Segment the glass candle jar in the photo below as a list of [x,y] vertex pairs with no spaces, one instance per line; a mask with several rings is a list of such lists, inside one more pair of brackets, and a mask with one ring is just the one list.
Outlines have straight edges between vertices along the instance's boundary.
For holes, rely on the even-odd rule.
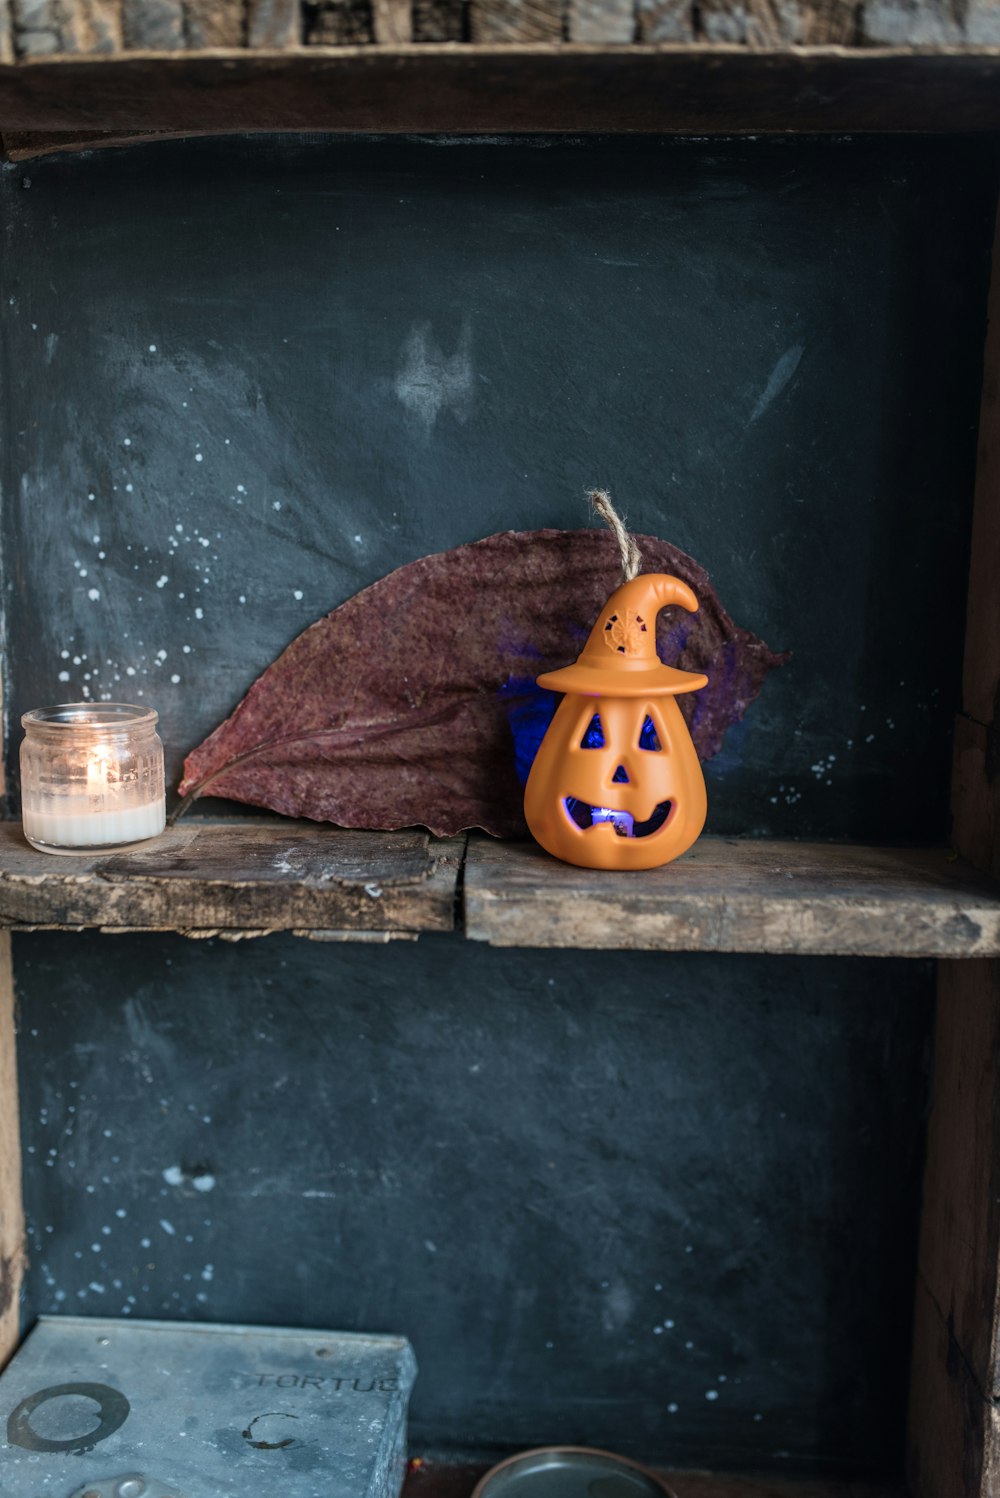
[[150,709],[115,703],[73,703],[29,711],[21,719],[25,734],[20,753],[23,832],[29,843],[39,850],[54,853],[79,853],[132,844],[160,834],[165,826],[164,750],[156,731],[157,713]]

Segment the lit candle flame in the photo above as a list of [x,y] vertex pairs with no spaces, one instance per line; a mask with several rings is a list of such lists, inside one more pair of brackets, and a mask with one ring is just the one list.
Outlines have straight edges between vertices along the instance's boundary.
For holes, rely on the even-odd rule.
[[87,796],[103,798],[109,789],[109,775],[111,758],[110,751],[104,746],[97,745],[88,751],[87,764]]

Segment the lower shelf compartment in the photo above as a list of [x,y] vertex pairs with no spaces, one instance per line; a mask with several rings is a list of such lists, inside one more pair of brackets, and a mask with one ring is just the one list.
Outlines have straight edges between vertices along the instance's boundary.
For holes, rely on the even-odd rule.
[[[812,1478],[800,1479],[769,1475],[744,1475],[695,1470],[658,1473],[677,1498],[906,1498],[903,1484],[854,1480]],[[409,1462],[402,1498],[469,1498],[477,1482],[487,1469],[483,1466],[451,1464],[417,1457]]]

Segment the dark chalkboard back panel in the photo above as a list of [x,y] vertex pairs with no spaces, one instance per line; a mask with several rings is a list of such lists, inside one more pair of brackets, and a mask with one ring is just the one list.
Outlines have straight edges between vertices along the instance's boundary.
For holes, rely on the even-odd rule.
[[316,616],[402,562],[503,528],[585,524],[584,486],[609,484],[636,528],[669,537],[706,564],[735,618],[793,656],[710,767],[710,831],[924,839],[945,833],[949,721],[955,699],[992,201],[985,152],[976,144],[881,140],[472,142],[253,138],[168,144],[47,160],[0,173],[5,230],[2,313],[6,414],[3,533],[11,712],[89,693],[152,702],[161,712],[171,774],[283,646]]
[[236,946],[166,937],[15,936],[21,1015],[21,1087],[30,1247],[27,1309],[395,1331],[411,1337],[421,1366],[414,1406],[414,1446],[495,1450],[551,1441],[602,1444],[666,1464],[876,1471],[898,1460],[905,1392],[932,970],[926,963],[589,953],[495,952],[449,936],[386,948],[315,945],[282,937]]

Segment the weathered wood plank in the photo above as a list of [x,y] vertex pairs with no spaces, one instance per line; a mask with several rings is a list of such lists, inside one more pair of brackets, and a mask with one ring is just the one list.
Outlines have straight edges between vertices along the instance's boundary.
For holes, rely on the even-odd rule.
[[953,746],[953,777],[952,784],[953,818],[952,841],[960,855],[976,866],[1000,877],[1000,762],[1000,744],[997,726],[987,727],[962,714],[956,718]]
[[[908,1473],[914,1498],[994,1498],[1000,1488],[1000,990],[1000,963],[941,965],[937,1011],[933,1108],[929,1121],[915,1316],[908,1447]],[[1000,869],[1000,832],[996,706],[1000,690],[1000,627],[995,566],[1000,554],[1000,257],[1000,223],[998,219],[986,345],[965,652],[964,707],[955,740],[953,798],[955,845],[981,868]]]
[[621,45],[636,41],[637,21],[634,0],[569,0],[568,11],[568,33],[570,41],[580,43]]
[[644,43],[689,43],[695,39],[694,14],[693,0],[638,0],[637,17],[637,41]]
[[1000,249],[991,280],[987,318],[989,333],[985,346],[977,455],[976,485],[972,532],[966,642],[963,677],[963,706],[967,715],[978,723],[1000,732],[1000,608],[997,603],[997,589],[1000,576]]
[[470,40],[476,44],[496,44],[562,42],[566,27],[566,0],[471,0],[469,11]]
[[21,1160],[16,1058],[15,1005],[9,933],[0,933],[0,1369],[16,1349],[19,1333],[20,1287],[24,1268],[24,1223],[21,1187]]
[[108,54],[120,51],[122,45],[121,0],[13,0],[12,5],[4,3],[4,11],[8,24],[12,12],[16,52],[27,58],[56,54]]
[[464,888],[467,935],[500,946],[608,948],[929,957],[1000,954],[1000,885],[950,858],[946,851],[703,839],[681,860],[660,869],[634,875],[577,869],[554,861],[532,844],[500,844],[473,837],[469,843]]
[[934,1093],[930,1120],[918,1265],[914,1363],[910,1413],[910,1481],[914,1498],[993,1498],[1000,1482],[1000,1380],[998,1376],[998,1247],[1000,1232],[1000,963],[978,963],[941,965],[935,1044]]
[[[1,136],[4,156],[9,161],[26,161],[40,157],[69,151],[88,150],[103,146],[115,146],[145,143],[152,140],[159,140],[196,137],[204,132],[190,131],[147,131],[143,132],[107,131],[80,132],[71,136],[61,133],[6,131]],[[4,771],[0,767],[0,785],[3,781]]]
[[464,0],[413,0],[413,41],[420,43],[449,43],[466,41],[466,8]]
[[65,132],[68,147],[80,132],[115,131],[117,139],[150,131],[202,133],[266,129],[406,131],[692,131],[715,134],[769,131],[920,131],[945,133],[1000,130],[1000,53],[931,55],[809,50],[755,53],[746,48],[661,48],[641,46],[596,51],[568,44],[561,47],[444,47],[304,49],[281,56],[248,48],[241,56],[122,57],[0,65],[0,115],[9,131]]
[[122,0],[122,14],[124,45],[127,49],[147,51],[179,51],[185,47],[183,0]]
[[973,0],[969,3],[956,4],[951,0],[864,0],[859,13],[861,40],[869,45],[925,47],[958,46],[996,46],[1000,41],[1000,11],[995,0]]
[[261,49],[284,49],[296,47],[301,44],[303,36],[302,14],[299,0],[249,0],[247,28],[247,40],[249,47]]
[[372,0],[372,17],[375,41],[382,46],[406,45],[413,41],[413,18],[411,0]]
[[373,833],[285,821],[254,824],[183,822],[134,852],[63,858],[35,852],[24,840],[18,824],[0,825],[0,926],[179,930],[190,934],[227,931],[244,933],[289,930],[424,932],[454,928],[456,888],[464,839],[436,839],[420,831]]
[[246,0],[183,0],[184,40],[189,51],[216,48],[234,48],[244,46],[246,39],[247,15]]
[[306,13],[305,43],[310,46],[334,46],[370,44],[374,39],[372,0],[320,0],[319,4],[307,6]]

